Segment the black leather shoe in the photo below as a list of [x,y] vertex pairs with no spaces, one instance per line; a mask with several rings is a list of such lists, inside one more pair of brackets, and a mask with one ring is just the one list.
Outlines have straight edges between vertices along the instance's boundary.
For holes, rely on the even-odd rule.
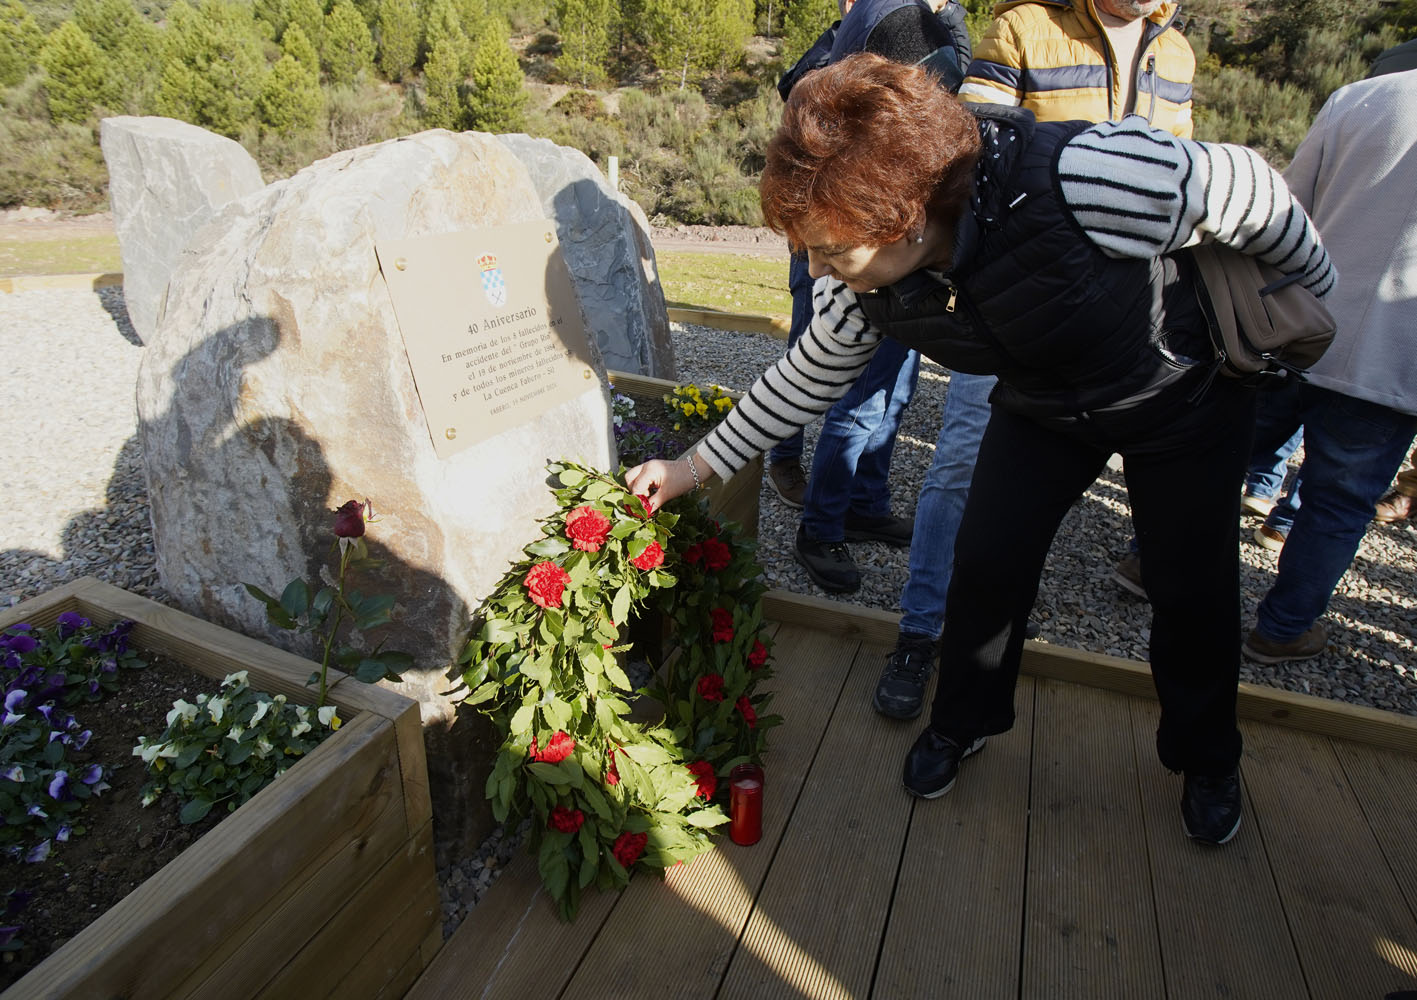
[[804,527],[799,524],[794,549],[795,560],[802,565],[811,579],[821,588],[830,593],[851,593],[859,589],[861,581],[860,574],[844,542],[819,542],[808,537]]
[[913,719],[920,714],[925,688],[931,673],[938,641],[930,636],[901,633],[896,647],[888,659],[879,679],[873,698],[873,705],[880,714],[897,719]]
[[863,515],[848,510],[844,520],[845,535],[846,541],[857,542],[876,541],[898,547],[908,547],[912,541],[914,518],[901,518],[890,515],[876,517]]
[[943,795],[949,791],[955,782],[960,762],[965,757],[980,750],[986,741],[982,736],[966,746],[939,735],[932,728],[927,728],[913,745],[905,760],[903,780],[906,791],[920,798],[932,799]]
[[1181,811],[1183,826],[1188,836],[1202,843],[1219,846],[1231,840],[1240,826],[1242,813],[1242,798],[1238,772],[1220,776],[1208,776],[1188,773],[1184,777]]

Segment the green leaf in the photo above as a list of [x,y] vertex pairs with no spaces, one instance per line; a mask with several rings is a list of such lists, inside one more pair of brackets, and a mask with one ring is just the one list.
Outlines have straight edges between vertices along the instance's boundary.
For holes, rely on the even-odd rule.
[[336,591],[328,586],[321,589],[315,596],[311,604],[311,614],[322,620],[325,618],[334,602]]
[[497,681],[489,681],[480,685],[463,701],[467,704],[472,705],[479,704],[490,699],[499,691],[501,684]]
[[355,620],[355,626],[361,630],[368,630],[387,623],[393,620],[390,613],[395,603],[395,597],[391,595],[377,595],[365,599],[360,607]]
[[612,620],[622,626],[626,623],[630,610],[632,594],[629,585],[621,585],[614,598],[611,612]]
[[547,835],[540,853],[539,866],[545,888],[553,898],[560,899],[565,895],[569,878],[569,865],[563,846],[567,840],[567,834],[552,833]]
[[260,588],[250,583],[243,583],[243,587],[254,597],[262,602],[269,607],[273,605],[279,606],[278,599],[270,595]]
[[558,478],[562,486],[570,487],[574,487],[579,485],[585,481],[586,477],[585,473],[577,469],[571,468],[565,468],[560,473]]
[[533,720],[536,706],[532,704],[524,704],[514,713],[509,725],[509,731],[512,736],[520,736],[525,734],[529,729]]
[[190,744],[183,748],[172,764],[176,769],[184,769],[189,767],[202,755],[206,748],[203,744]]
[[567,786],[573,784],[574,779],[571,771],[560,764],[553,764],[542,761],[536,761],[528,764],[528,769],[532,774],[545,783],[557,786]]
[[551,535],[527,546],[525,551],[531,555],[547,559],[553,559],[570,550],[571,546],[568,540],[558,535]]
[[598,817],[607,821],[613,819],[613,814],[605,797],[598,788],[590,784],[586,784],[582,791],[582,796],[587,804]]
[[296,617],[309,610],[310,600],[309,591],[304,579],[294,579],[286,586],[280,598],[279,604],[291,617]]
[[583,498],[588,501],[594,501],[602,498],[616,488],[601,480],[596,480],[588,485],[583,493]]
[[179,814],[181,824],[191,824],[199,821],[207,815],[214,804],[211,800],[199,798],[187,802],[182,808]]
[[632,689],[631,681],[615,660],[610,659],[605,662],[605,675],[610,682],[621,690],[628,691]]
[[374,683],[384,678],[388,672],[384,663],[379,660],[370,658],[363,658],[359,663],[354,672],[356,679],[364,683]]
[[535,657],[530,658],[521,665],[520,672],[544,689],[550,687],[551,673],[551,663],[548,655],[542,654]]
[[517,634],[511,623],[502,619],[489,619],[484,624],[478,635],[479,640],[492,644],[497,645],[513,641]]
[[555,730],[569,730],[571,726],[571,718],[572,714],[570,705],[560,699],[552,698],[546,701],[540,706],[543,717],[549,726]]

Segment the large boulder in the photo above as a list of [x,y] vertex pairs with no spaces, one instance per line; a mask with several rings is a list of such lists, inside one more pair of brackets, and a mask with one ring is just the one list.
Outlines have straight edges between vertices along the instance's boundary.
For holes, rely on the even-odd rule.
[[589,158],[578,150],[521,134],[497,135],[497,139],[524,163],[539,193],[545,215],[554,220],[567,265],[574,279],[590,333],[608,368],[672,380],[677,378],[671,333],[646,219],[640,207],[614,190]]
[[108,169],[110,198],[124,272],[124,300],[136,334],[143,343],[150,343],[163,295],[180,251],[201,227],[225,205],[264,186],[257,163],[238,142],[171,118],[121,116],[104,119],[100,127],[101,149]]
[[370,498],[383,518],[367,535],[372,554],[387,561],[377,575],[354,582],[363,592],[397,594],[395,624],[380,632],[389,648],[414,652],[419,663],[399,688],[422,703],[440,861],[476,843],[492,828],[482,791],[492,747],[482,719],[461,715],[448,699],[448,669],[466,636],[469,615],[538,533],[536,521],[554,508],[543,468],[547,459],[565,457],[606,468],[613,454],[604,376],[586,378],[586,389],[525,422],[443,459],[437,457],[376,251],[376,243],[540,219],[541,201],[520,161],[491,136],[437,130],[337,154],[226,208],[184,251],[139,375],[138,404],[159,572],[164,586],[187,611],[288,646],[291,634],[270,630],[243,581],[276,593],[296,574],[311,580],[330,557],[332,509],[348,499]]

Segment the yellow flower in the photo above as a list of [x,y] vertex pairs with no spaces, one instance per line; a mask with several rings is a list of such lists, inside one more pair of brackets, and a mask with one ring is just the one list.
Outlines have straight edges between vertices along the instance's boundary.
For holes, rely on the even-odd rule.
[[681,405],[680,408],[685,417],[693,416],[695,412],[695,408],[693,404],[686,402]]
[[708,412],[708,407],[706,403],[700,401],[694,408],[698,416],[702,417],[706,417]]
[[721,413],[732,407],[732,399],[726,396],[720,396],[714,400],[714,404],[718,412]]

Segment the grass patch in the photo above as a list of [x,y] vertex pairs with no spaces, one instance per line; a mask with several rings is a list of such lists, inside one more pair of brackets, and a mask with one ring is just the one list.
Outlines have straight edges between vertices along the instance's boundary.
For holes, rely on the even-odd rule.
[[122,268],[117,237],[112,234],[47,238],[0,239],[0,277],[60,274],[121,272]]
[[667,306],[678,308],[705,309],[758,315],[791,317],[791,297],[788,291],[788,260],[785,252],[779,256],[745,255],[715,252],[657,252],[656,257]]

